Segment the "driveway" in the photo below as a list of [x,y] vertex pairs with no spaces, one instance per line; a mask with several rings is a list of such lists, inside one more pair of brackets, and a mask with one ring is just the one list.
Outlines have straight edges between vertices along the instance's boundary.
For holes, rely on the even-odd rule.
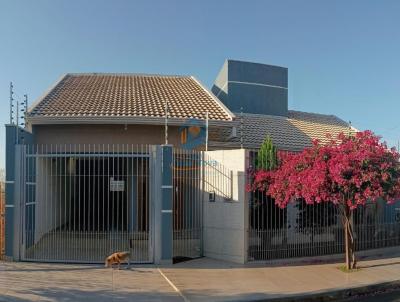
[[0,301],[91,301],[161,301],[182,302],[182,298],[166,280],[155,267],[136,267],[130,270],[125,269],[117,270],[107,269],[101,266],[87,265],[77,265],[0,262]]

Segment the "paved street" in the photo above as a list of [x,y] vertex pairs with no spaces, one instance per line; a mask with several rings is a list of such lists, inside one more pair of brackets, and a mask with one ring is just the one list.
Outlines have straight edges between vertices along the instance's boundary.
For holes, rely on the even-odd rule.
[[[325,293],[348,288],[352,288],[385,282],[400,282],[400,256],[378,260],[360,261],[362,270],[351,273],[343,273],[338,268],[339,264],[297,265],[287,265],[272,267],[252,265],[243,266],[204,258],[159,269],[154,266],[136,266],[130,270],[115,270],[107,269],[99,265],[76,265],[0,262],[0,301],[147,301],[249,301],[259,299],[280,298],[319,293]],[[388,293],[386,298],[398,297],[397,294]],[[365,301],[374,301],[368,296]]]
[[391,292],[363,297],[358,297],[353,299],[349,299],[340,301],[338,302],[351,302],[355,301],[360,302],[377,302],[375,301],[383,302],[400,302],[400,291],[393,291],[395,292]]

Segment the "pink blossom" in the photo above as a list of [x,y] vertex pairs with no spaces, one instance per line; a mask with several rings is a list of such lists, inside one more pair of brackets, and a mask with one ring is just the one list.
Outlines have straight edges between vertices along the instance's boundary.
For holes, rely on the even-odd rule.
[[365,204],[369,200],[374,201],[379,198],[384,198],[388,203],[400,198],[400,168],[399,164],[400,154],[394,149],[388,149],[385,143],[380,143],[380,138],[369,131],[357,132],[354,136],[349,136],[342,133],[325,145],[316,140],[311,147],[304,150],[300,153],[278,153],[280,165],[275,171],[266,171],[262,170],[254,172],[254,182],[250,189],[261,190],[275,199],[275,203],[280,207],[286,207],[289,202],[302,198],[309,204],[328,202],[347,205],[350,209],[354,209]]

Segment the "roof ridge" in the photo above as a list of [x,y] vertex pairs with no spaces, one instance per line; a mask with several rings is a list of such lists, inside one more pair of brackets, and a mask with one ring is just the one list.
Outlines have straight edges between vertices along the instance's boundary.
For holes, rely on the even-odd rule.
[[[254,113],[247,113],[243,112],[243,116],[248,116],[263,117],[274,118],[283,119],[287,119],[290,117],[284,116],[273,115]],[[241,112],[232,112],[238,117],[240,117]]]
[[313,112],[309,112],[297,110],[293,110],[289,109],[288,112],[299,113],[306,114],[315,115],[324,116],[328,116],[335,117],[341,119],[337,116],[332,114],[326,114]]
[[124,73],[112,72],[71,72],[73,73],[68,73],[65,75],[76,76],[132,76],[153,77],[163,77],[184,78],[189,78],[192,76],[190,75],[182,75],[162,74],[142,73],[130,73],[122,72]]

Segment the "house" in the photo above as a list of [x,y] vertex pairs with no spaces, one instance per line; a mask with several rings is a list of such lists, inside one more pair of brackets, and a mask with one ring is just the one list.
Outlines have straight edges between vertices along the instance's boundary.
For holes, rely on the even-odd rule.
[[[197,257],[204,255],[239,262],[290,257],[292,249],[303,251],[304,245],[314,250],[294,256],[327,254],[330,246],[341,238],[332,236],[333,222],[327,218],[312,227],[320,233],[310,238],[308,225],[303,227],[298,221],[305,209],[297,209],[281,212],[269,204],[260,205],[260,198],[246,193],[247,170],[251,162],[252,150],[257,150],[268,134],[279,150],[300,151],[311,144],[313,139],[327,140],[326,135],[355,130],[336,116],[288,110],[288,76],[286,68],[227,59],[210,91],[193,76],[166,76],[162,75],[93,73],[64,75],[27,110],[25,129],[12,124],[6,125],[7,150],[6,155],[6,256],[17,260],[79,262],[101,262],[106,255],[116,250],[131,250],[133,261],[144,263],[158,263]],[[303,236],[301,243],[293,240]],[[327,213],[333,209],[319,209]]]

